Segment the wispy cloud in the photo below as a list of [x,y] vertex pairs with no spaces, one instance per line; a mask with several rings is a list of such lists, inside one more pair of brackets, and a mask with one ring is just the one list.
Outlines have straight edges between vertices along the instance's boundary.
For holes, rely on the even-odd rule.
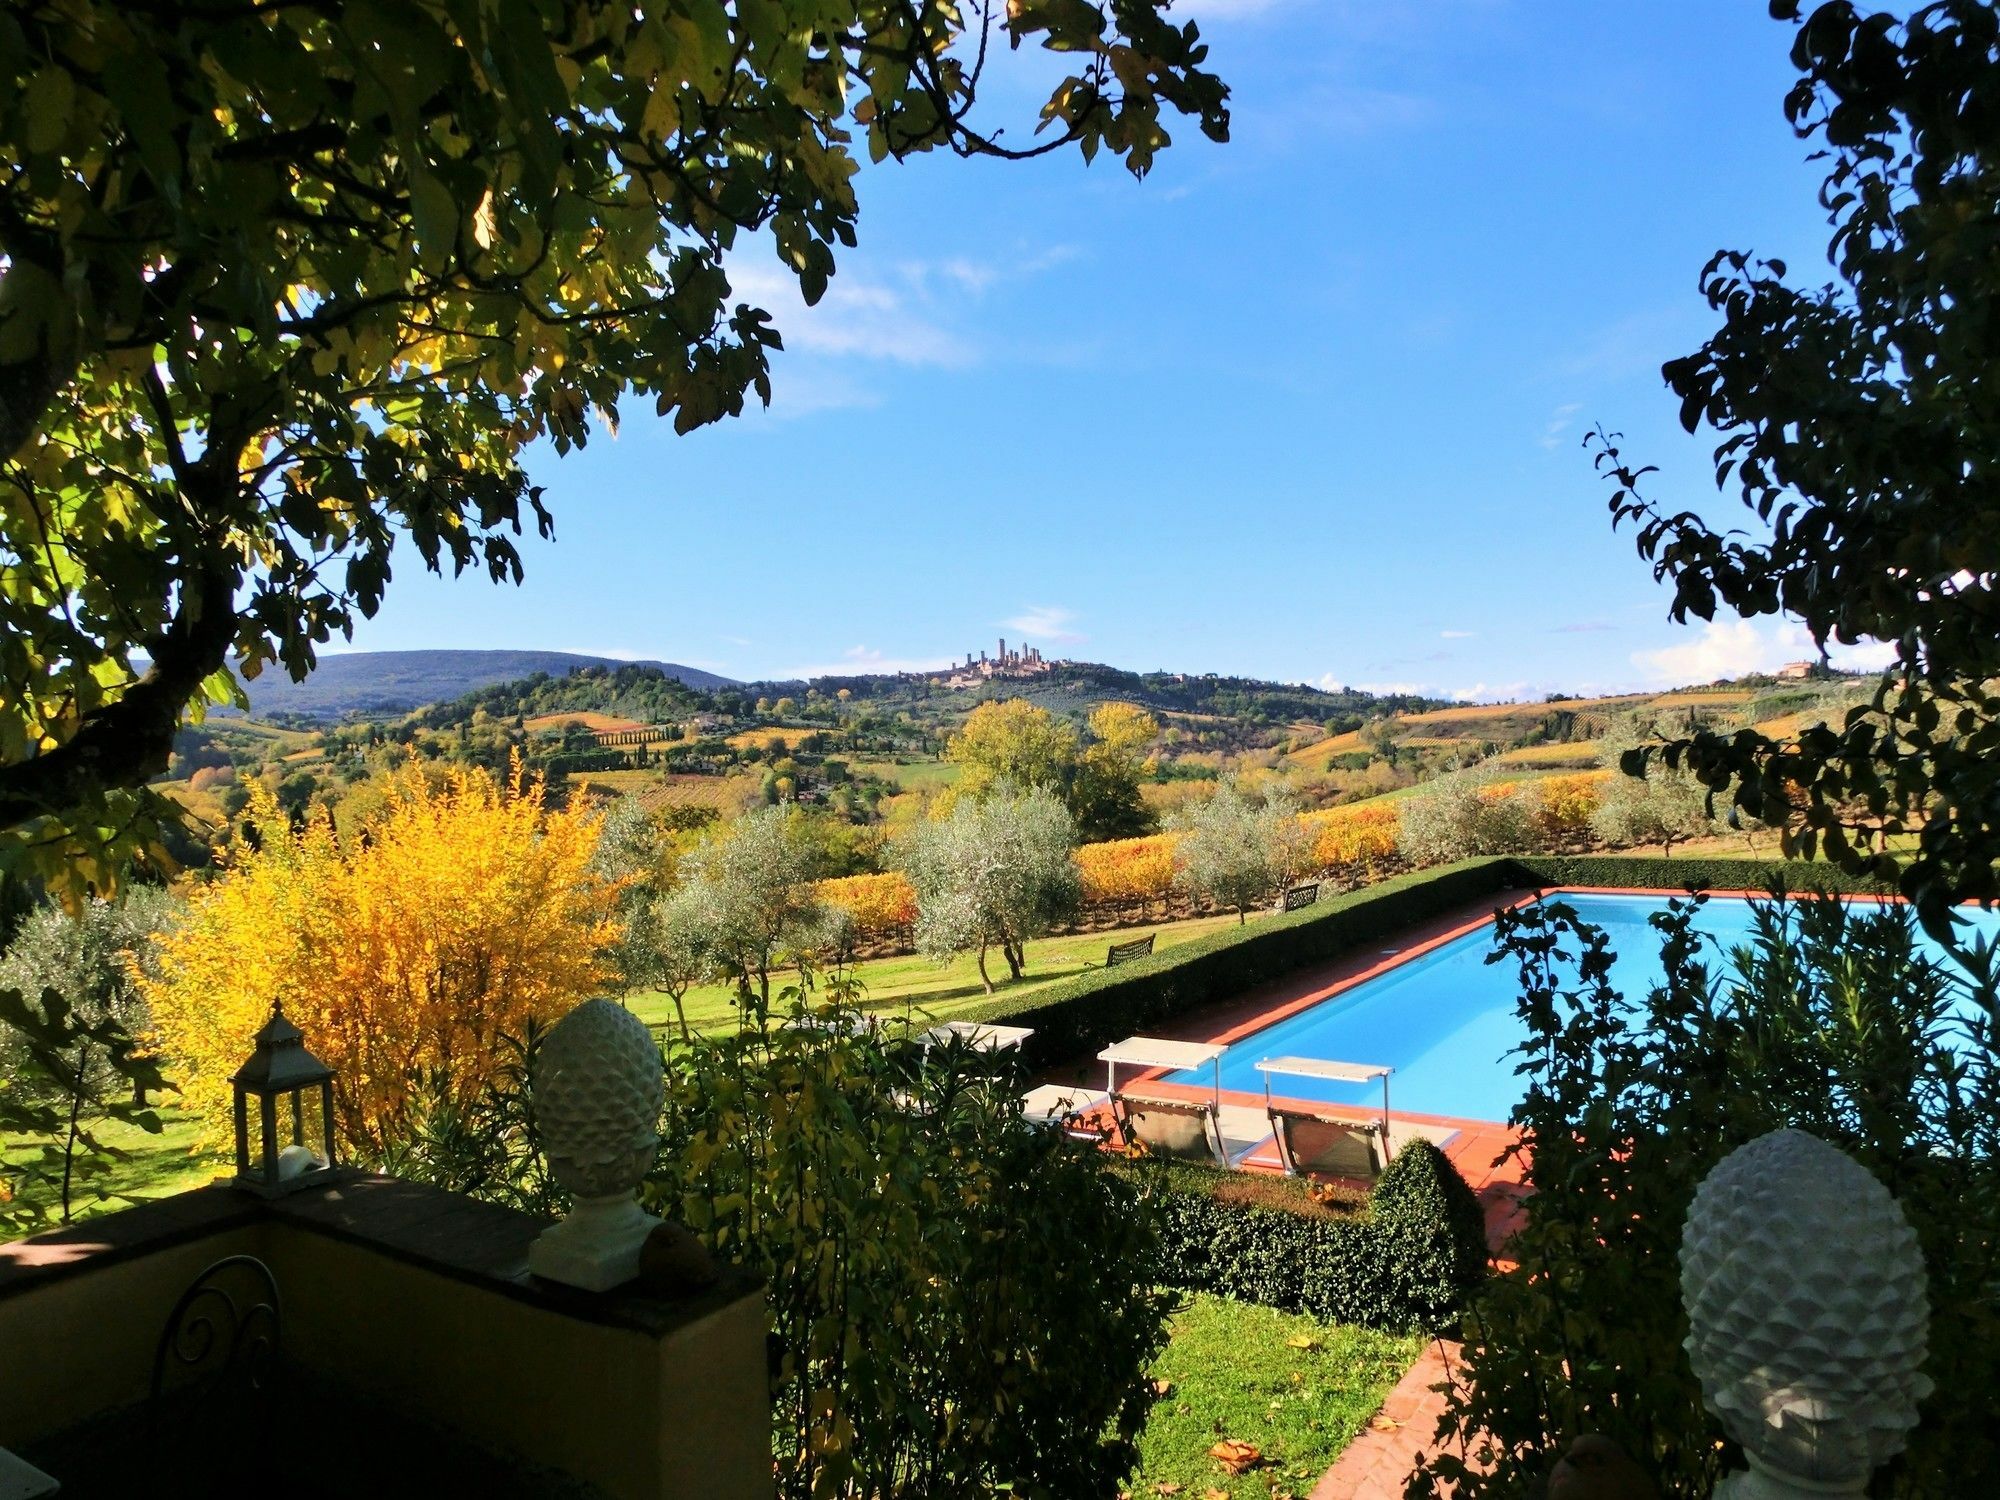
[[974,361],[974,350],[962,335],[937,320],[902,290],[882,280],[871,280],[853,272],[836,274],[818,305],[807,307],[788,273],[761,266],[732,265],[729,272],[733,295],[769,310],[789,350],[925,367],[962,367]]
[[[1763,623],[1743,618],[1706,622],[1695,637],[1660,649],[1633,653],[1632,660],[1658,686],[1677,686],[1697,684],[1773,670],[1789,661],[1814,658],[1818,652],[1807,629],[1796,621],[1780,620]],[[1880,671],[1894,662],[1894,646],[1871,642],[1850,647],[1837,645],[1829,647],[1829,661],[1838,668],[1859,671]]]
[[1550,627],[1548,633],[1557,634],[1575,634],[1598,633],[1615,631],[1618,627],[1610,623],[1597,620],[1570,622]]
[[779,679],[809,679],[832,676],[847,676],[938,671],[953,665],[952,659],[943,657],[892,657],[873,647],[858,645],[850,648],[836,661],[806,664],[788,668],[775,675]]
[[1457,640],[1472,639],[1476,637],[1477,632],[1467,630],[1447,629],[1439,632],[1440,639]]
[[1552,451],[1562,444],[1566,432],[1572,427],[1576,415],[1581,409],[1581,403],[1563,403],[1556,407],[1538,440],[1540,447]]
[[1070,628],[1079,618],[1074,611],[1064,607],[1048,605],[1032,605],[999,623],[1027,638],[1074,645],[1086,640],[1086,636]]

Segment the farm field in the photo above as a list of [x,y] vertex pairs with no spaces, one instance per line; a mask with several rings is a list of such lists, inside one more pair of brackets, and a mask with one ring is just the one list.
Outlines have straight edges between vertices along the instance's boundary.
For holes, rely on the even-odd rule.
[[1577,768],[1594,767],[1602,763],[1600,753],[1595,742],[1586,741],[1571,743],[1556,742],[1521,747],[1504,752],[1492,758],[1492,763],[1507,766],[1555,766]]
[[739,732],[728,737],[726,743],[737,748],[766,748],[773,741],[779,741],[788,749],[796,748],[800,742],[818,731],[808,728],[774,726]]
[[523,727],[530,733],[560,729],[573,723],[593,731],[630,731],[650,727],[638,721],[592,710],[579,710],[568,712],[546,714],[523,720]]
[[895,785],[902,792],[940,791],[956,782],[960,774],[960,766],[947,762],[926,760],[908,761],[858,759],[850,763],[850,769],[857,775],[867,775]]
[[[941,968],[919,954],[859,962],[853,971],[865,987],[864,1005],[870,1010],[893,1013],[911,1007],[926,1024],[948,1019],[986,1001],[974,958],[968,954]],[[995,980],[995,997],[1021,995],[1101,964],[1108,944],[1156,932],[1156,950],[1164,950],[1237,922],[1234,915],[1219,915],[1116,931],[1033,939],[1026,946],[1026,974],[1018,984],[1007,981],[1005,963],[996,950],[988,957],[988,970]],[[706,985],[690,990],[685,1002],[689,1027],[698,1030],[722,1030],[734,1027],[738,1013],[730,985]],[[666,996],[657,992],[636,992],[626,997],[628,1006],[650,1025],[674,1026],[675,1008]],[[796,979],[789,973],[772,977],[773,996]]]
[[[1260,1500],[1279,1494],[1304,1496],[1366,1424],[1422,1347],[1422,1336],[1385,1334],[1196,1292],[1170,1322],[1170,1339],[1150,1373],[1166,1386],[1140,1439],[1140,1473],[1130,1492],[1135,1496],[1174,1495]],[[1230,1475],[1208,1451],[1224,1437],[1256,1445],[1263,1461],[1240,1475]]]

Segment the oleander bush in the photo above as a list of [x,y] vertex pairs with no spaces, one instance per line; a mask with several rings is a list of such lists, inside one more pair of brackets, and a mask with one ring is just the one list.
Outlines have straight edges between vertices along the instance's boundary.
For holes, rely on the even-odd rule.
[[1173,1285],[1378,1329],[1438,1331],[1454,1324],[1485,1275],[1487,1260],[1482,1211],[1474,1194],[1437,1146],[1420,1140],[1406,1144],[1367,1197],[1327,1204],[1314,1200],[1298,1179],[1225,1172],[1183,1163],[1141,1162],[1123,1169],[1149,1186],[1163,1208],[1165,1265]]

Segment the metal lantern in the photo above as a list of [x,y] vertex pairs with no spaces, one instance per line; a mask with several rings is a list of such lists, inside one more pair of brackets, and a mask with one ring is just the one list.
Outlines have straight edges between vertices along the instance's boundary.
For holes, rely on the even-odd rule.
[[[284,1016],[280,1002],[255,1038],[255,1051],[233,1076],[237,1186],[270,1198],[315,1185],[333,1174],[336,1166],[332,1092],[333,1070],[305,1049],[302,1032]],[[318,1114],[323,1156],[305,1143],[308,1110]],[[282,1105],[290,1101],[289,1140],[282,1128]]]

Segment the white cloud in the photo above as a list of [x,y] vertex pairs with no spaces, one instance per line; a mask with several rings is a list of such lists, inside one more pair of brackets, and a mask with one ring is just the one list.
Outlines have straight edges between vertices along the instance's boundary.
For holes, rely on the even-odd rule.
[[1439,632],[1440,639],[1449,640],[1459,640],[1476,638],[1477,632],[1467,630],[1455,630],[1447,629]]
[[953,665],[951,658],[892,658],[872,646],[858,645],[848,649],[837,662],[795,666],[774,674],[774,680],[807,679],[831,676],[848,676],[938,671]]
[[806,306],[791,275],[773,268],[732,264],[729,273],[733,296],[770,310],[787,349],[840,357],[852,357],[925,367],[962,367],[975,361],[974,351],[964,338],[914,305],[911,298],[890,285],[849,272],[835,275],[817,306]]
[[1562,443],[1564,435],[1573,424],[1575,416],[1581,409],[1581,403],[1564,403],[1555,408],[1538,442],[1545,449],[1554,450]]
[[[1796,621],[1778,620],[1766,623],[1737,618],[1706,622],[1695,637],[1664,648],[1633,653],[1632,660],[1658,686],[1678,686],[1699,684],[1761,672],[1770,672],[1790,661],[1815,659],[1818,651],[1805,627]],[[1863,672],[1884,670],[1895,658],[1893,645],[1869,642],[1854,646],[1830,645],[1828,658],[1836,668]]]
[[1079,618],[1075,612],[1064,607],[1047,605],[1030,605],[1018,614],[998,623],[1027,638],[1070,644],[1083,642],[1087,637],[1069,628]]
[[[977,363],[991,351],[964,326],[963,310],[998,283],[1037,275],[1076,257],[1074,246],[1057,244],[1019,255],[950,256],[930,261],[905,261],[875,273],[849,266],[835,273],[818,305],[806,306],[792,274],[780,267],[733,256],[727,268],[733,297],[769,310],[789,352],[847,361],[869,361],[923,368],[963,368]],[[780,378],[776,408],[782,416],[879,403],[879,396],[833,377],[804,382]]]

